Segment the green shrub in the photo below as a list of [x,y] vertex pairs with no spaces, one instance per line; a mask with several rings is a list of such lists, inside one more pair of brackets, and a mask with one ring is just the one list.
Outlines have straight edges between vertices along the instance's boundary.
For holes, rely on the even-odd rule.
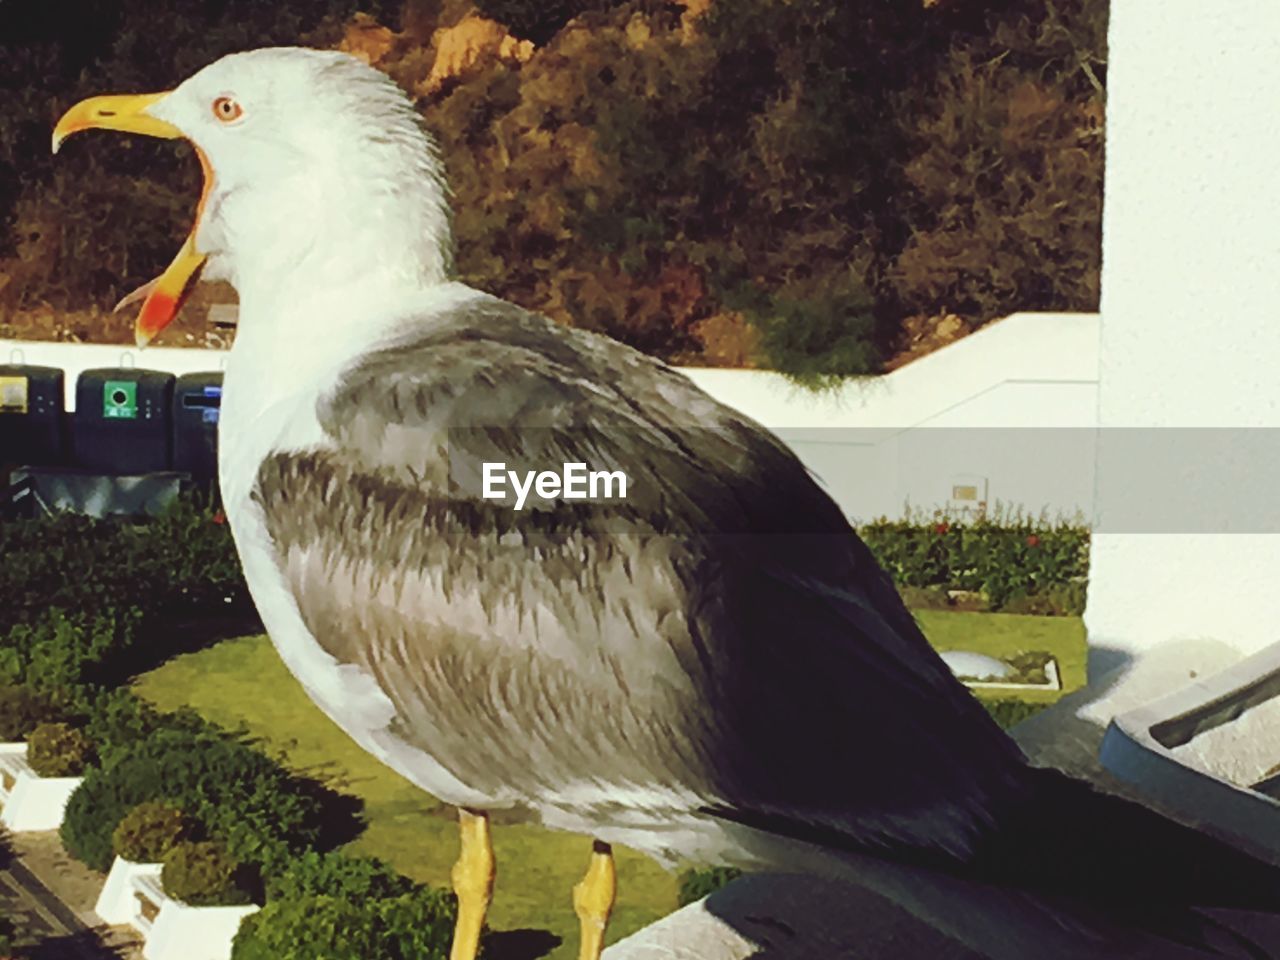
[[42,723],[32,731],[28,738],[28,763],[40,777],[65,777],[80,776],[93,758],[93,746],[81,731],[65,723]]
[[156,592],[161,614],[171,620],[251,614],[253,610],[229,525],[219,518],[219,511],[196,499],[182,498],[143,527],[144,539],[140,547],[150,559],[148,568],[154,580],[147,586]]
[[267,879],[266,894],[268,901],[284,899],[295,900],[308,897],[325,896],[357,902],[395,897],[411,892],[417,885],[385,863],[375,858],[349,856],[335,852],[320,852],[312,850],[304,853],[282,870],[278,875]]
[[0,686],[21,683],[25,675],[25,662],[16,650],[8,646],[0,647]]
[[335,897],[317,896],[272,901],[242,923],[234,941],[231,960],[438,960],[448,957],[455,916],[452,898],[438,891],[422,888],[412,893],[385,900],[355,901]]
[[162,802],[150,801],[139,804],[127,813],[112,834],[112,849],[117,856],[136,863],[155,863],[163,861],[170,850],[179,843],[195,839],[196,824],[178,807]]
[[261,910],[242,921],[233,941],[232,960],[372,960],[385,955],[386,940],[371,922],[377,913],[369,904],[328,897],[309,897],[303,899],[268,902]]
[[121,662],[125,661],[137,638],[142,612],[134,610],[118,614],[101,614],[91,618],[54,607],[29,625],[17,625],[9,631],[8,642],[17,655],[25,661],[24,673],[28,684],[41,692],[52,702],[70,711],[82,713],[87,705],[84,697],[86,685],[119,681]]
[[120,752],[130,752],[134,744],[142,741],[155,732],[172,725],[153,707],[139,698],[130,690],[124,687],[112,689],[91,688],[85,692],[84,730],[97,745],[103,766],[109,766],[117,759]]
[[271,874],[305,850],[319,846],[328,830],[350,829],[331,815],[329,794],[310,781],[295,777],[273,760],[224,733],[164,727],[125,751],[117,751],[104,767],[91,769],[68,803],[61,835],[68,852],[94,869],[105,870],[113,858],[112,835],[124,816],[140,802],[162,800],[171,802],[193,816],[239,860]]
[[16,684],[0,685],[0,742],[15,742],[23,740],[41,724],[60,719],[61,713],[46,697],[24,685]]
[[814,389],[839,386],[848,376],[875,372],[882,358],[876,342],[877,326],[872,298],[864,279],[847,270],[843,276],[837,273],[823,275],[820,281],[821,291],[812,289],[813,284],[783,284],[763,299],[761,307],[745,313],[758,331],[761,350],[775,368],[786,373],[796,382]]
[[1082,581],[1063,584],[1050,584],[1033,593],[1016,592],[1007,599],[1001,608],[1004,612],[1048,616],[1079,616],[1083,614],[1086,600],[1087,585]]
[[391,943],[390,957],[423,958],[444,957],[448,955],[456,919],[455,897],[450,893],[424,887],[411,893],[379,901],[378,918]]
[[1001,728],[1008,730],[1017,724],[1035,715],[1046,708],[1050,704],[1043,702],[1031,702],[1015,699],[988,699],[980,697],[979,701]]
[[[133,652],[144,628],[169,640],[176,622],[249,614],[252,609],[228,526],[213,522],[213,511],[194,499],[182,498],[155,520],[138,523],[94,519],[70,513],[0,524],[0,594],[6,601],[0,609],[0,636],[7,636],[6,644],[28,655],[39,642],[54,640],[65,646],[69,629],[89,633],[88,645],[94,636],[116,630],[119,634],[93,643],[125,644]],[[141,644],[142,665],[173,653],[169,647]],[[122,661],[121,669],[137,666],[119,649],[103,660]]]
[[134,543],[137,535],[128,527],[65,512],[51,517],[0,523],[0,595],[7,600],[0,612],[0,630],[21,646],[30,646],[36,639],[20,633],[15,641],[10,628],[17,625],[37,625],[54,611],[74,611],[85,619],[142,604],[146,601],[146,583],[138,575],[146,571]]
[[1088,567],[1090,533],[1081,523],[997,514],[970,519],[955,519],[941,515],[928,519],[881,520],[858,527],[859,535],[901,589],[910,587],[930,591],[933,598],[949,589],[980,593],[992,609],[1005,609],[1011,604],[1019,609],[1063,615],[1081,612]]
[[900,585],[898,589],[904,604],[913,609],[930,609],[934,610],[951,609],[952,603],[945,587],[941,585],[932,585],[924,587],[908,585]]
[[218,730],[188,707],[172,712],[161,713],[126,687],[110,689],[87,687],[81,691],[84,708],[80,716],[84,717],[83,728],[95,745],[102,767],[110,766],[123,756],[136,752],[139,745],[160,731],[177,730],[193,735],[202,733],[216,734]]
[[678,879],[678,903],[682,906],[695,902],[717,891],[742,875],[742,870],[730,867],[718,866],[702,869],[688,869],[681,873]]
[[185,841],[173,846],[165,856],[161,876],[162,885],[167,895],[193,906],[229,906],[250,903],[250,897],[245,887],[242,867],[220,844],[210,841],[197,842]]

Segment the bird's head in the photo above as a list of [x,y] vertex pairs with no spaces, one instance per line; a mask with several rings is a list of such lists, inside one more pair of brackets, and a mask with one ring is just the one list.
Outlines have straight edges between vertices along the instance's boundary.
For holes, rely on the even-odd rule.
[[[360,275],[383,284],[421,287],[445,280],[450,268],[450,235],[445,183],[437,152],[407,97],[387,76],[347,54],[298,48],[270,48],[225,56],[166,93],[91,97],[69,109],[57,123],[53,136],[54,152],[71,134],[88,129],[108,129],[170,139],[185,138],[194,145],[205,173],[194,226],[176,258],[158,279],[147,285],[136,327],[139,343],[146,343],[173,319],[196,277],[228,279],[243,299],[270,291],[286,275],[294,285],[331,286]],[[299,291],[273,291],[283,298]]]

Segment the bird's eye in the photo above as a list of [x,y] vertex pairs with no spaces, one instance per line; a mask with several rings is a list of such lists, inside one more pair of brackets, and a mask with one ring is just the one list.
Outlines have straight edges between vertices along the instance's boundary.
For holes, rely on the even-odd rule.
[[212,108],[215,118],[224,123],[230,123],[240,118],[243,114],[243,109],[235,99],[227,96],[222,96],[213,101]]

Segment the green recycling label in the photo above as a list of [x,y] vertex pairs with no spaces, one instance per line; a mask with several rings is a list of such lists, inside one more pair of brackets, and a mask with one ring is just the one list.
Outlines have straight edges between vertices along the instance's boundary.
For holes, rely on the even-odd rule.
[[138,415],[137,392],[137,383],[133,381],[106,381],[104,385],[103,398],[103,417],[109,419],[136,419]]

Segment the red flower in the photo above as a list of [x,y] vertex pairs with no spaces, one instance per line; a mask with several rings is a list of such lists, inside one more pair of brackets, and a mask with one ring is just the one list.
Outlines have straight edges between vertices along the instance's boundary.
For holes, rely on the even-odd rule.
[[219,510],[212,516],[212,521],[214,524],[221,525],[226,523],[226,516],[224,510]]
[[949,523],[944,521],[936,524],[935,527],[935,532],[940,535],[946,534],[950,528]]
[[1026,537],[1026,542],[1028,546],[1034,548],[1040,546],[1040,539],[1036,534],[1032,534]]

